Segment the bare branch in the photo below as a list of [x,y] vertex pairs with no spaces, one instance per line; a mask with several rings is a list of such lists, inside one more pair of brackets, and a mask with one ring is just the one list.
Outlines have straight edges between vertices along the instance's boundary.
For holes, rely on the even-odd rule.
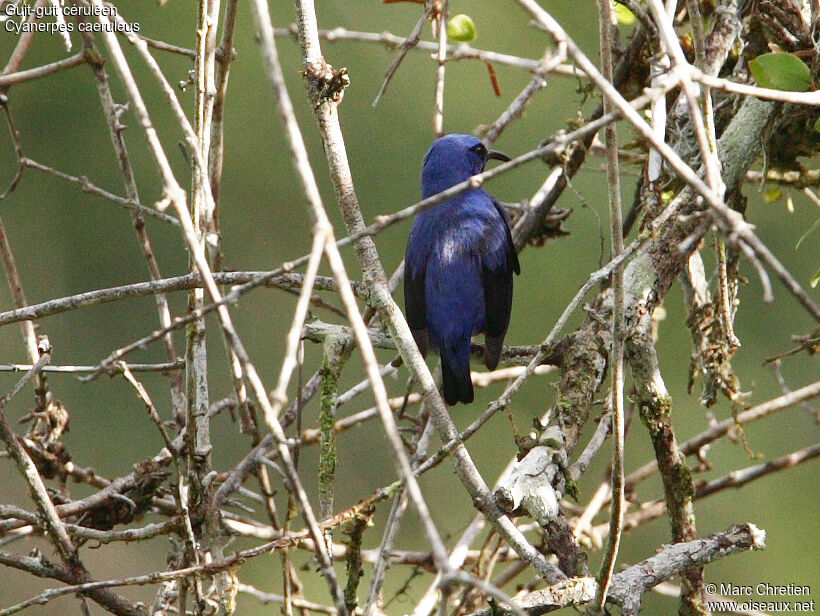
[[82,51],[67,58],[34,68],[17,72],[0,74],[0,91],[7,88],[12,85],[39,78],[48,76],[67,69],[72,68],[85,62],[85,53]]
[[[613,448],[611,477],[612,493],[609,540],[597,579],[599,586],[595,599],[594,609],[600,612],[604,609],[615,566],[620,543],[625,504],[624,491],[624,434],[625,430],[624,407],[624,349],[625,339],[623,266],[617,266],[612,274],[613,309],[612,314],[612,347],[610,361],[612,373],[612,418]],[[605,127],[605,135],[610,224],[610,234],[612,258],[618,258],[624,251],[623,224],[616,125],[613,121]],[[598,5],[602,73],[608,81],[613,81],[613,21],[610,0],[599,0]],[[603,114],[611,113],[613,105],[609,99],[604,99]]]
[[[694,565],[703,565],[732,554],[765,548],[765,532],[750,523],[730,527],[725,531],[687,542],[667,546],[658,554],[621,572],[614,575],[609,599],[622,607],[624,614],[634,615],[639,613],[644,594],[658,584],[678,574],[685,568]],[[597,584],[590,578],[575,578],[528,594],[516,601],[517,605],[531,616],[538,616],[555,608],[586,603],[592,599]],[[490,611],[481,611],[471,616],[489,616]]]

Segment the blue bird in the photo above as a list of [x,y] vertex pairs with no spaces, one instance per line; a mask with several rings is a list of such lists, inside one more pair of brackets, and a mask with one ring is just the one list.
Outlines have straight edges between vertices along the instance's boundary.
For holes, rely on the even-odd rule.
[[[474,394],[470,374],[470,342],[473,335],[485,332],[484,364],[492,371],[497,366],[510,319],[513,291],[513,272],[520,274],[520,267],[506,215],[494,197],[482,188],[472,188],[416,216],[410,234],[406,251],[404,288],[406,316],[419,349],[424,356],[431,345],[441,356],[444,398],[448,405],[473,402]],[[503,154],[488,149],[474,137],[462,134],[449,134],[436,140],[425,157],[421,177],[422,198],[427,198],[482,172],[488,159],[511,160]]]

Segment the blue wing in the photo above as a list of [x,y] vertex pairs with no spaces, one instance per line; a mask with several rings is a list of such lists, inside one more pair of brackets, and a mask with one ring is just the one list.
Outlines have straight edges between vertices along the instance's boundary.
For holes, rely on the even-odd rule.
[[482,253],[483,270],[482,278],[485,306],[485,341],[484,364],[491,370],[495,369],[498,363],[511,314],[513,291],[513,273],[520,274],[520,266],[512,238],[506,214],[494,198],[493,205],[497,216],[493,216],[487,232],[488,240]]
[[424,236],[424,229],[418,218],[413,226],[408,242],[405,259],[404,289],[406,317],[417,345],[423,356],[428,352],[428,341],[425,284],[427,262],[430,250],[430,238]]

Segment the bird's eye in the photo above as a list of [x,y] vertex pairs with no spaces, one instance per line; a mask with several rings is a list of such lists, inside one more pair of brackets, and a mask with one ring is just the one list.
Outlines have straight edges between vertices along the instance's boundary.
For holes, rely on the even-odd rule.
[[478,155],[478,156],[482,158],[482,159],[486,157],[487,153],[487,149],[486,148],[483,144],[480,143],[477,145],[470,149]]

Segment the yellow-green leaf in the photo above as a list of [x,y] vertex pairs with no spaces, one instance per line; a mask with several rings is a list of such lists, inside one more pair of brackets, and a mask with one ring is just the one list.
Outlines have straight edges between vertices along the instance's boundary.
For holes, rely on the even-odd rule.
[[770,204],[775,202],[782,197],[782,191],[779,186],[775,186],[767,189],[764,193],[764,198],[765,202]]
[[818,269],[818,270],[810,282],[811,287],[814,288],[820,283],[820,269]]
[[799,249],[804,240],[812,234],[816,229],[820,228],[820,218],[818,218],[813,224],[798,240],[795,246],[795,249]]
[[625,5],[615,2],[614,7],[614,13],[619,24],[628,26],[634,24],[636,20],[636,17],[632,11]]
[[475,24],[469,16],[464,14],[457,14],[447,21],[447,36],[452,39],[464,42],[469,42],[475,39],[477,35]]
[[783,52],[761,54],[750,62],[750,68],[753,75],[761,87],[780,90],[805,92],[809,90],[812,85],[811,73],[807,65],[796,56],[792,54]]

